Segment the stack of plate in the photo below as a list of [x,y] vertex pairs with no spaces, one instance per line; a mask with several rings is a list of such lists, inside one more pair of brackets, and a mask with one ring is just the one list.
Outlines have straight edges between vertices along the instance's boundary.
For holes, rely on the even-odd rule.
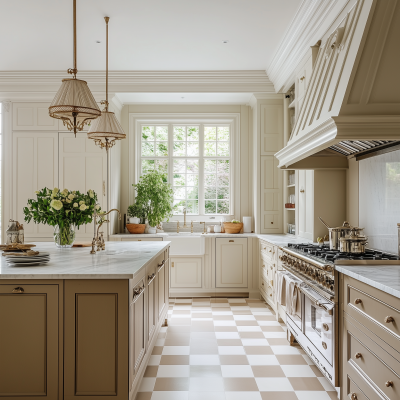
[[9,266],[22,267],[34,266],[46,264],[50,261],[50,254],[46,252],[40,252],[39,254],[32,256],[27,256],[20,254],[22,255],[8,255],[6,256],[6,260]]

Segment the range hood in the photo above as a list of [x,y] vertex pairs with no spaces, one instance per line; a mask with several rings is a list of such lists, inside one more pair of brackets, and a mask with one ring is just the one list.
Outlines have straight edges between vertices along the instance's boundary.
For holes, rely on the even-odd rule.
[[400,35],[400,2],[393,0],[354,0],[348,2],[330,30],[322,38],[321,43],[304,99],[288,144],[275,155],[279,161],[278,167],[291,169],[346,168],[348,157],[361,155],[396,147],[400,142],[400,81],[398,67],[400,63],[399,41]]

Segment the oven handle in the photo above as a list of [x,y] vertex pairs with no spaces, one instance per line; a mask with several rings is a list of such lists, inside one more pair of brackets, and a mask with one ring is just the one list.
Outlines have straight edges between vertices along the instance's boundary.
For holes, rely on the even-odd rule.
[[298,286],[301,292],[305,294],[308,297],[319,307],[323,309],[330,315],[334,314],[333,313],[334,304],[331,305],[330,303],[322,303],[313,296],[312,295],[309,291],[305,290],[305,286],[301,285],[299,286]]

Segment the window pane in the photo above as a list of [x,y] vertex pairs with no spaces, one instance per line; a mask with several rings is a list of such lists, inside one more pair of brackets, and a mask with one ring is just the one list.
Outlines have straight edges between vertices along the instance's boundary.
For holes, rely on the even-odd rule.
[[199,143],[197,142],[188,142],[187,145],[187,156],[199,156]]
[[184,160],[174,159],[173,164],[173,172],[185,173],[186,171],[186,161]]
[[168,139],[168,127],[162,127],[158,126],[157,128],[156,126],[156,140],[159,141],[167,141]]
[[229,141],[229,127],[218,127],[218,141]]
[[188,200],[193,199],[198,199],[198,187],[187,187],[187,198]]
[[174,150],[173,155],[176,156],[185,156],[186,154],[186,142],[174,142]]
[[216,175],[214,174],[206,174],[205,177],[205,185],[208,186],[215,186],[216,184]]
[[174,141],[185,141],[186,139],[186,127],[174,127],[174,138],[173,136]]
[[217,190],[217,198],[220,199],[229,199],[229,188],[227,187],[219,187]]
[[216,214],[216,200],[206,200],[205,203],[205,214]]
[[198,186],[198,175],[196,174],[187,174],[187,178],[186,180],[187,186]]
[[205,160],[204,163],[204,169],[206,173],[215,173],[216,171],[216,160]]
[[168,155],[168,142],[156,142],[156,156],[165,157],[169,156]]
[[187,201],[187,205],[186,210],[188,214],[199,214],[198,209],[198,201]]
[[149,171],[154,169],[155,161],[153,160],[142,160],[142,166],[141,173],[144,174],[148,173]]
[[[168,160],[156,160],[156,168],[160,170],[160,171],[168,176]],[[163,180],[166,182],[167,182],[167,178]]]
[[204,145],[204,156],[209,157],[214,157],[216,154],[216,143],[214,142],[205,142]]
[[145,141],[154,141],[154,126],[145,126],[147,127],[142,127],[142,139]]
[[205,190],[205,199],[215,199],[216,197],[216,188],[214,187],[206,187]]
[[215,141],[216,139],[216,127],[204,127],[204,140],[209,141]]
[[173,182],[174,186],[185,186],[185,175],[183,174],[174,174],[174,177]]
[[229,142],[218,142],[217,147],[217,155],[221,157],[229,157]]
[[229,203],[226,201],[218,201],[217,213],[220,214],[229,214]]
[[198,173],[199,169],[199,161],[197,160],[188,159],[187,162],[187,172],[192,173]]
[[150,156],[154,156],[154,142],[142,142],[142,156],[146,157]]
[[199,127],[188,127],[187,130],[187,140],[190,141],[198,141],[199,139]]
[[229,167],[230,163],[229,160],[218,160],[217,163],[217,171],[219,174],[224,173],[229,174]]
[[229,175],[225,174],[221,175],[218,175],[217,180],[217,185],[220,186],[229,186]]
[[174,187],[174,198],[177,199],[186,199],[186,191],[184,187]]
[[182,214],[183,214],[183,208],[187,207],[186,206],[186,201],[184,200],[175,200],[174,203],[174,207],[175,207],[173,212],[175,215]]

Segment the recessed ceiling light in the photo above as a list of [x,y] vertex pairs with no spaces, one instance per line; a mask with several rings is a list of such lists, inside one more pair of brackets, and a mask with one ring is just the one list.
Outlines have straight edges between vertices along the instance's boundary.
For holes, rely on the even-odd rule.
[[226,40],[223,40],[222,43],[224,44],[226,44],[230,41]]

